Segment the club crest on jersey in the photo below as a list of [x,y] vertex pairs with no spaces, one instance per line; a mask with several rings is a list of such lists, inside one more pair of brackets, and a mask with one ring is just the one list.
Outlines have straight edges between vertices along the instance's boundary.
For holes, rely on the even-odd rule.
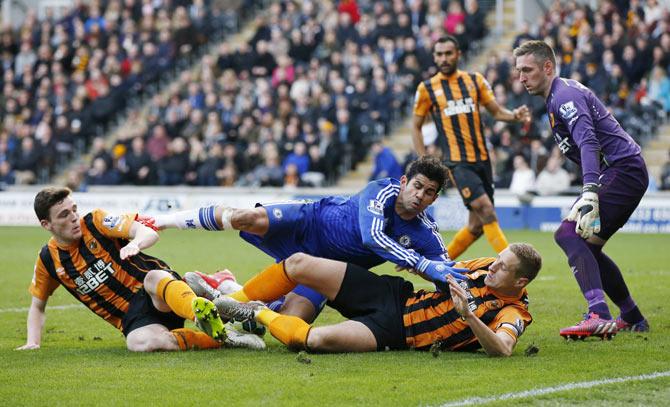
[[93,240],[88,243],[89,250],[96,250],[98,246],[97,247],[97,243]]
[[274,208],[273,211],[273,216],[277,219],[281,219],[283,217],[283,213],[281,209],[277,208]]
[[369,205],[367,206],[367,210],[372,213],[379,216],[383,216],[384,209],[383,204],[379,201],[374,199],[369,201]]
[[407,235],[402,235],[399,239],[399,243],[404,247],[410,247],[411,243],[412,243],[410,237]]
[[559,108],[560,115],[566,120],[570,119],[577,114],[577,109],[575,106],[573,101],[569,101],[561,105]]
[[120,216],[113,216],[109,215],[111,216],[106,216],[103,220],[103,225],[108,228],[112,229],[118,224],[120,220]]

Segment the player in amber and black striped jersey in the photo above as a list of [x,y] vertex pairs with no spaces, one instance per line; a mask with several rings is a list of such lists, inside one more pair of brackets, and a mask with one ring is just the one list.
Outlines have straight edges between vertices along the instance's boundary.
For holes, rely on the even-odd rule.
[[493,174],[485,137],[480,108],[483,106],[496,120],[510,122],[525,122],[530,120],[529,109],[524,105],[511,111],[497,103],[492,90],[486,79],[479,72],[466,72],[458,69],[460,54],[458,41],[453,36],[446,36],[437,40],[433,46],[433,58],[438,70],[437,74],[419,84],[415,95],[413,137],[415,148],[420,157],[426,153],[422,133],[422,129],[426,116],[431,115],[439,135],[436,144],[444,150],[444,161],[449,170],[449,175],[453,185],[459,192],[464,203],[470,212],[468,222],[454,237],[447,247],[450,258],[456,259],[475,241],[484,234],[496,253],[500,253],[507,245],[507,240],[498,223],[493,204],[494,198]]
[[[228,297],[221,296],[214,301],[221,313],[232,318],[252,318],[268,327],[273,336],[290,347],[326,352],[356,352],[395,349],[428,349],[434,344],[445,350],[473,350],[481,347],[490,355],[510,355],[519,337],[532,321],[528,308],[526,285],[535,278],[541,267],[541,256],[530,244],[513,243],[496,258],[486,258],[457,263],[453,267],[468,268],[466,281],[457,281],[451,274],[433,275],[430,279],[439,288],[437,292],[414,291],[413,284],[399,277],[375,274],[356,265],[311,256],[300,253],[291,256],[283,262],[271,266],[247,282],[241,291]],[[297,317],[279,314],[255,302],[239,302],[235,299],[267,301],[293,289],[298,284],[303,284],[325,295],[329,304],[349,320],[335,325],[313,327]]]
[[[196,296],[186,283],[161,260],[140,252],[158,242],[158,233],[134,220],[137,214],[112,215],[98,209],[80,217],[69,189],[48,187],[38,193],[33,204],[41,226],[52,234],[51,240],[39,252],[29,290],[33,298],[28,315],[26,344],[17,349],[23,350],[40,348],[47,300],[61,284],[80,302],[123,333],[129,350],[140,351],[218,348],[225,337],[224,325],[210,301]],[[199,325],[207,333],[184,328],[184,319],[196,320]]]

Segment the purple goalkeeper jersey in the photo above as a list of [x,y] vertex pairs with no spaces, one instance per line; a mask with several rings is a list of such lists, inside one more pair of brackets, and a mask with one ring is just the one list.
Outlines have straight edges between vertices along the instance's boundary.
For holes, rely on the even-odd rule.
[[577,81],[557,77],[553,80],[550,93],[546,101],[546,105],[554,138],[559,148],[568,158],[581,166],[583,175],[583,183],[598,183],[601,171],[623,158],[639,155],[641,151],[640,147],[621,126],[592,91]]

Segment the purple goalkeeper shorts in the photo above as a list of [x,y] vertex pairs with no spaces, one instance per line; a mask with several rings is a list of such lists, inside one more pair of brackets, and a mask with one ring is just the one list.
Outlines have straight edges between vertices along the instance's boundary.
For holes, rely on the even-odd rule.
[[647,188],[649,180],[646,165],[642,157],[638,155],[619,160],[602,172],[600,179],[600,188],[598,194],[601,225],[601,231],[595,235],[603,239],[607,240],[626,223],[638,205]]

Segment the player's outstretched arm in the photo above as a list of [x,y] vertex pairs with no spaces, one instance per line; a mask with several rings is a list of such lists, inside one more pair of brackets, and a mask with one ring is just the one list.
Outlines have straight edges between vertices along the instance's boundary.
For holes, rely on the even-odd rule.
[[500,121],[525,123],[530,122],[531,118],[530,111],[526,105],[523,105],[513,110],[508,109],[499,105],[495,100],[491,100],[491,101],[484,105],[485,107],[495,120]]
[[120,256],[122,260],[124,260],[137,254],[141,251],[154,245],[159,240],[159,236],[157,232],[141,223],[134,221],[130,229],[129,234],[130,242],[120,250]]
[[454,307],[467,323],[477,338],[482,347],[489,356],[510,356],[516,343],[516,341],[509,335],[503,332],[497,333],[492,330],[485,324],[469,309],[466,294],[463,288],[459,286],[455,279],[451,275],[447,277],[449,284],[450,293],[454,303]]
[[26,343],[15,350],[32,350],[40,348],[42,330],[45,320],[45,313],[46,301],[33,297],[28,313],[27,322],[27,338]]

